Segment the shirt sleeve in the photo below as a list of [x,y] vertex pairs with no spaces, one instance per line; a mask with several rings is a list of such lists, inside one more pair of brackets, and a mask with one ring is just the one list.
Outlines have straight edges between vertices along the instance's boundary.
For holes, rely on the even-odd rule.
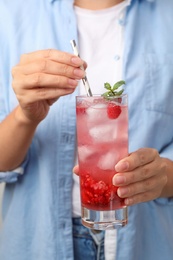
[[2,182],[9,183],[13,183],[17,181],[19,176],[22,176],[24,174],[25,170],[26,167],[29,160],[29,153],[28,153],[25,159],[19,167],[11,171],[1,172],[0,173],[0,183]]
[[[173,142],[170,142],[172,143],[167,146],[160,152],[160,156],[164,158],[169,158],[167,159],[173,160]],[[154,201],[159,204],[166,205],[168,204],[173,205],[173,197],[168,197],[170,198],[159,198]],[[173,172],[172,173],[173,175]]]

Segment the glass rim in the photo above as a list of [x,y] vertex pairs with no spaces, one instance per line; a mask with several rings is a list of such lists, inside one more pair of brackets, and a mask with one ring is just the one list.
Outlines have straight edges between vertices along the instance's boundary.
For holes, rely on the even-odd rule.
[[105,97],[101,95],[103,94],[93,94],[92,96],[88,96],[84,94],[85,95],[76,95],[76,98],[95,98],[93,97],[98,98],[105,98],[105,100],[108,99],[106,100],[119,98],[126,97],[129,95],[126,93],[124,93],[119,96],[113,96]]

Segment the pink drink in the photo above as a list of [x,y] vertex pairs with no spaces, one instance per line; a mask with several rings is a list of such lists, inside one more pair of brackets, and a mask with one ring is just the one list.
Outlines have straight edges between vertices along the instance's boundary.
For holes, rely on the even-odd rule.
[[127,96],[122,94],[122,97],[112,98],[109,100],[99,96],[87,97],[82,96],[77,97],[76,114],[77,112],[77,129],[78,151],[78,156],[80,172],[81,203],[83,208],[96,211],[110,211],[122,208],[124,207],[123,199],[119,198],[117,194],[117,188],[112,183],[112,178],[115,174],[115,164],[121,159],[128,155],[128,117]]

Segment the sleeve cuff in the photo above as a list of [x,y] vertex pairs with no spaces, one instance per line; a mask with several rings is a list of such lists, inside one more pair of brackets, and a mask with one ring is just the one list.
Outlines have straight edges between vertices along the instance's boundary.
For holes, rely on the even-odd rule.
[[29,155],[28,153],[25,159],[21,165],[17,168],[11,171],[1,172],[0,173],[0,182],[11,183],[16,182],[18,179],[18,177],[24,174],[26,165],[27,165],[29,159]]

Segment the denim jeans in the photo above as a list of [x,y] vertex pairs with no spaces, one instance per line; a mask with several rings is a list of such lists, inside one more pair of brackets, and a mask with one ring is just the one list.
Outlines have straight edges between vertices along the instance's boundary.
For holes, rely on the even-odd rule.
[[104,254],[104,231],[98,231],[86,228],[81,223],[81,219],[79,218],[73,218],[73,230],[74,256],[74,260],[103,260],[105,259]]

